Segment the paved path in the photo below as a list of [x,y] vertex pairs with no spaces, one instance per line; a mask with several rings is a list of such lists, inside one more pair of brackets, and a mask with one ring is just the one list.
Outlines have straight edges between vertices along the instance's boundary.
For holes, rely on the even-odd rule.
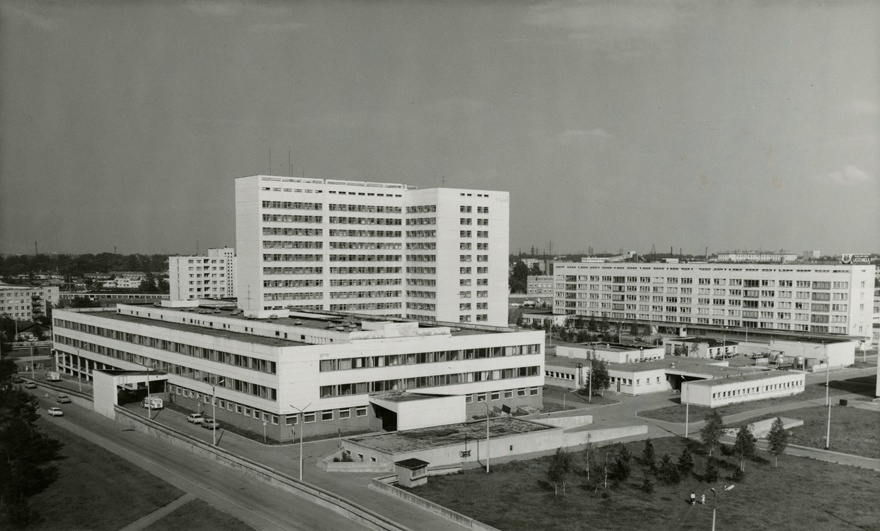
[[196,498],[193,494],[187,493],[169,504],[141,518],[124,528],[120,531],[140,531],[148,527]]

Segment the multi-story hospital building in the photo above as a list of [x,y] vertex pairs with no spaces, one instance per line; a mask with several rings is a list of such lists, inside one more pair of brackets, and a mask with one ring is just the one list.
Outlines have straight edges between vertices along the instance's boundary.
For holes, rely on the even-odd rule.
[[493,409],[541,406],[544,368],[543,332],[473,325],[451,326],[295,311],[288,317],[261,320],[244,318],[237,310],[177,308],[166,305],[118,305],[115,309],[57,310],[52,314],[57,370],[91,381],[95,369],[152,370],[151,390],[186,408],[212,414],[211,400],[216,389],[216,417],[220,422],[260,431],[265,428],[272,438],[289,441],[301,408],[306,436],[381,429],[395,429],[395,425],[432,424],[431,411],[420,409],[417,419],[397,418],[397,412],[389,411],[381,397],[400,391],[416,392],[420,397],[458,397],[461,419]]
[[416,189],[400,184],[341,181],[257,175],[236,179],[236,208],[237,294],[240,308],[248,316],[263,318],[285,315],[288,310],[316,310],[349,312],[424,321],[507,326],[507,282],[509,238],[509,194],[505,192],[443,188]]

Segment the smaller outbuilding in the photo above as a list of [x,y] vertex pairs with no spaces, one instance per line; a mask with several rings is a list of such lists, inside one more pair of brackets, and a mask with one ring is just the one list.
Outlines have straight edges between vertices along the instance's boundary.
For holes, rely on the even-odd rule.
[[429,462],[414,458],[402,460],[394,463],[398,479],[397,483],[403,487],[410,488],[420,486],[426,484],[428,476],[427,469]]
[[793,395],[801,393],[805,390],[805,374],[801,372],[777,371],[771,371],[747,375],[686,382],[682,383],[681,394],[681,403],[703,406],[713,408],[731,404]]

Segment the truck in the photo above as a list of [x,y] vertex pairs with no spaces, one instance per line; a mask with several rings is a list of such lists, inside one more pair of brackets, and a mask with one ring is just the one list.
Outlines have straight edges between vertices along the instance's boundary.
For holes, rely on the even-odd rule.
[[158,397],[150,396],[152,397],[145,397],[142,403],[142,407],[149,409],[163,409],[164,406],[162,398]]
[[53,382],[57,381],[61,381],[61,377],[59,372],[55,371],[48,371],[46,377],[47,381],[51,381]]

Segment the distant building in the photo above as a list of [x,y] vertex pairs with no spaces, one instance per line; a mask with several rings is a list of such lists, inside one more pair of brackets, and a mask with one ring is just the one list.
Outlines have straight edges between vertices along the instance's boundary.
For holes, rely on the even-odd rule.
[[837,334],[869,341],[873,316],[872,300],[875,266],[869,265],[719,264],[671,264],[649,263],[593,264],[556,262],[553,312],[558,314],[649,324],[660,332],[678,335],[703,335],[709,331],[740,339],[747,334],[753,339],[775,337],[801,338]]
[[171,300],[189,300],[231,298],[235,296],[235,252],[233,248],[208,249],[208,256],[169,256],[169,283]]
[[819,250],[815,250],[811,251],[804,251],[803,254],[803,260],[808,261],[814,260],[818,260],[821,256],[821,254]]
[[52,305],[57,305],[60,298],[60,291],[58,286],[47,286],[41,287],[0,284],[0,315],[6,315],[17,320],[33,320],[38,317],[45,316]]
[[736,251],[732,252],[717,253],[717,262],[730,262],[737,263],[742,262],[765,263],[784,263],[797,261],[798,257],[797,253],[779,252],[751,251]]
[[527,278],[527,294],[530,296],[547,296],[552,297],[553,293],[553,275],[529,275]]

